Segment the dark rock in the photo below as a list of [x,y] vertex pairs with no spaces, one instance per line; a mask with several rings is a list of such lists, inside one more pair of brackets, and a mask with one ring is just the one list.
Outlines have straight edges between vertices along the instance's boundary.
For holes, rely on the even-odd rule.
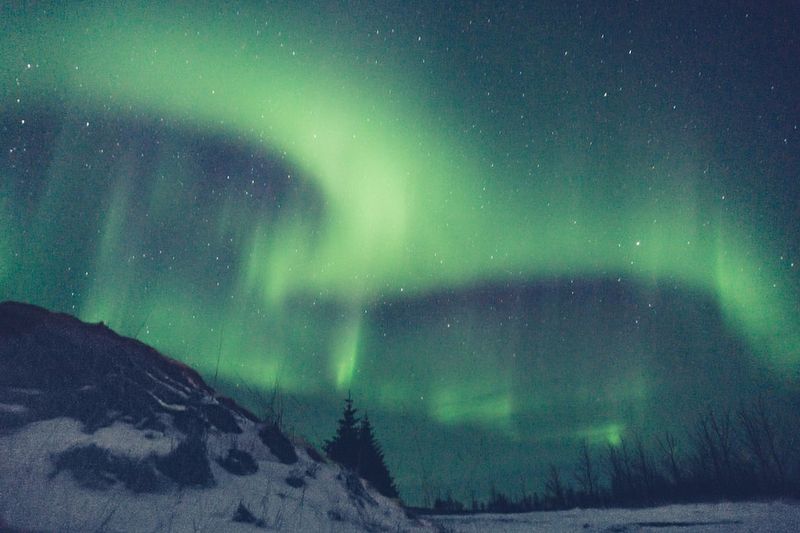
[[241,501],[234,515],[232,518],[232,521],[242,523],[247,523],[252,524],[258,527],[265,527],[265,523],[262,519],[257,519]]
[[250,411],[239,405],[232,399],[228,397],[219,395],[216,398],[219,403],[232,411],[253,422],[257,423],[260,421],[258,417]]
[[181,486],[193,486],[208,487],[216,484],[210,468],[205,440],[200,435],[192,435],[181,441],[175,449],[166,456],[157,458],[156,465],[160,472]]
[[218,404],[203,404],[200,409],[210,424],[225,433],[230,433],[241,434],[242,430],[237,423],[235,418],[228,409]]
[[288,485],[294,488],[300,488],[305,485],[305,481],[302,476],[293,473],[288,476],[285,480]]
[[51,477],[64,470],[70,471],[78,483],[85,487],[98,490],[106,489],[120,480],[129,489],[135,492],[155,492],[162,486],[151,459],[147,459],[139,461],[126,457],[117,456],[94,444],[86,446],[71,448],[59,454],[53,458],[55,469]]
[[226,471],[239,476],[254,474],[258,471],[258,466],[253,457],[248,453],[241,450],[233,449],[229,449],[225,457],[217,459],[218,464],[223,467]]
[[259,436],[262,442],[270,449],[271,453],[277,457],[283,464],[293,464],[298,461],[298,457],[295,448],[286,436],[281,432],[279,427],[275,424],[266,424],[259,432]]

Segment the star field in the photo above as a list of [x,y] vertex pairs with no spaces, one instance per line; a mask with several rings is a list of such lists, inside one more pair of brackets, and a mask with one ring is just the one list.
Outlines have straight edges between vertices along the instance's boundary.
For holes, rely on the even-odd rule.
[[[662,6],[460,3],[240,3],[187,10],[134,2],[121,7],[100,4],[4,6],[0,33],[0,298],[28,301],[99,321],[186,361],[246,402],[276,384],[298,401],[290,407],[298,432],[320,441],[333,426],[337,402],[349,389],[370,412],[400,486],[413,503],[435,488],[487,486],[495,475],[568,460],[580,438],[603,446],[632,431],[686,415],[705,401],[731,401],[796,379],[800,354],[798,263],[800,215],[797,7]],[[410,449],[424,453],[430,462],[413,461]]]

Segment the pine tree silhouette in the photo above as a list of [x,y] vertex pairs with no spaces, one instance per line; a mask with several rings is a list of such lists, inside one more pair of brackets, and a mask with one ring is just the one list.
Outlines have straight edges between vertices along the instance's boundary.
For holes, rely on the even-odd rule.
[[345,402],[345,406],[342,417],[338,422],[338,427],[335,435],[333,439],[325,441],[323,448],[328,457],[332,460],[352,470],[356,471],[358,466],[359,454],[359,435],[358,420],[356,416],[357,409],[353,408],[351,395],[348,391],[348,396]]
[[359,453],[358,472],[360,476],[370,482],[375,489],[385,496],[396,499],[399,495],[391,475],[386,467],[383,453],[380,445],[374,435],[372,426],[366,413],[359,426]]
[[386,467],[383,453],[380,445],[375,437],[369,418],[365,415],[359,423],[350,393],[348,394],[342,416],[339,420],[336,435],[331,439],[325,441],[323,448],[330,459],[355,472],[361,477],[366,480],[379,492],[385,496],[392,498],[398,497],[398,492],[391,475]]

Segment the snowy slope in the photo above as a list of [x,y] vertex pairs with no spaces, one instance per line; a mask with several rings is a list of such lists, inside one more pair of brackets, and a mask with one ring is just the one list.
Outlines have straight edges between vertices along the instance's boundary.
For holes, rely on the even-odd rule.
[[410,519],[398,504],[379,495],[361,480],[322,459],[314,450],[293,444],[275,427],[264,423],[232,401],[218,397],[196,372],[136,341],[119,336],[103,326],[84,324],[76,319],[27,305],[8,302],[0,304],[0,518],[0,527],[40,531],[338,531],[432,531],[430,523]]

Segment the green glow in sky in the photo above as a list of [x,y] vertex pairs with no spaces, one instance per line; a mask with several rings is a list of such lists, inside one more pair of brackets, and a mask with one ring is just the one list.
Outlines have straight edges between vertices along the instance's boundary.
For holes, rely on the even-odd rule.
[[[47,88],[53,84],[66,104],[97,113],[107,108],[161,117],[243,138],[285,156],[318,186],[325,200],[325,225],[312,245],[302,219],[270,228],[227,212],[231,224],[254,227],[242,251],[240,292],[260,294],[269,306],[295,295],[324,291],[342,299],[367,302],[382,294],[470,284],[481,281],[550,276],[628,276],[642,280],[674,278],[715,294],[736,326],[752,338],[765,342],[775,365],[794,367],[800,345],[791,311],[792,293],[784,290],[784,280],[763,268],[764,251],[746,242],[753,238],[718,215],[720,201],[701,192],[679,190],[680,185],[698,180],[690,175],[643,180],[634,174],[609,178],[614,183],[583,184],[578,192],[558,181],[538,178],[510,198],[493,183],[476,155],[486,149],[447,133],[448,111],[440,109],[442,126],[430,128],[431,119],[403,83],[385,74],[366,80],[364,68],[350,68],[299,38],[301,29],[290,28],[285,39],[277,29],[261,33],[256,25],[231,16],[211,22],[212,13],[197,13],[188,18],[167,10],[131,10],[125,13],[78,10],[46,19],[33,28],[18,26],[3,38],[4,98],[9,105],[17,78],[34,99],[49,99]],[[133,191],[120,176],[102,226],[96,263],[99,278],[95,290],[81,308],[83,316],[116,322],[127,306],[124,285],[136,283],[135,272],[120,280],[116,260],[132,238],[123,218]],[[334,351],[336,384],[348,383],[356,361],[358,327],[347,324]],[[644,187],[658,181],[671,202],[649,205]],[[619,203],[581,201],[585,198],[606,198],[618,186],[631,187]],[[590,183],[585,169],[564,177],[573,182]],[[164,202],[170,186],[166,177],[165,191],[154,195],[152,203]],[[55,175],[52,182],[75,178]],[[506,173],[520,170],[508,164]],[[27,60],[38,65],[27,70]]]
[[8,209],[6,205],[9,195],[0,184],[0,194],[2,195],[0,201],[0,281],[3,281],[5,277],[9,274],[11,263],[12,249],[12,243],[8,241],[9,237],[14,235],[16,232],[12,225],[12,221],[8,214]]

